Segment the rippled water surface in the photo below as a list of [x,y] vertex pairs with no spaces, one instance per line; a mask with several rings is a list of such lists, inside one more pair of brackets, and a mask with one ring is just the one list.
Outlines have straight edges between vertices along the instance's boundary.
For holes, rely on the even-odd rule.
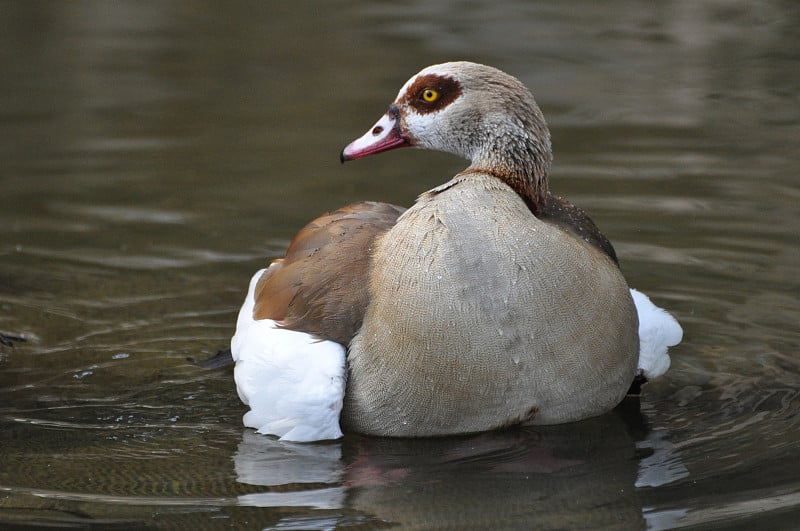
[[[799,10],[793,2],[627,2],[587,3],[337,2],[28,2],[4,2],[0,20],[0,330],[26,338],[12,347],[0,344],[0,528],[27,525],[131,529],[402,527],[416,528],[793,528],[800,520],[800,186]],[[349,435],[335,444],[287,445],[244,429],[230,370],[201,370],[186,358],[203,359],[227,344],[250,274],[283,251],[296,230],[313,216],[357,199],[374,199],[409,205],[417,194],[448,179],[465,163],[443,154],[403,150],[340,166],[339,149],[372,125],[408,77],[426,64],[464,58],[492,64],[518,76],[532,89],[552,128],[555,155],[550,187],[587,210],[614,243],[628,280],[678,316],[686,331],[669,374],[605,417],[575,424],[433,440],[386,440]]]

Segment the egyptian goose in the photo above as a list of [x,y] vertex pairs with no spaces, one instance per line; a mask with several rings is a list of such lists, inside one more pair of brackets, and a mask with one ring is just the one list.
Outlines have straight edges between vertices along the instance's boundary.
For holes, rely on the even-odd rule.
[[432,436],[484,431],[524,422],[545,424],[575,421],[605,413],[621,401],[635,377],[653,379],[669,368],[667,348],[681,341],[682,331],[675,319],[629,287],[619,269],[613,247],[584,212],[547,191],[552,147],[545,119],[530,93],[517,79],[494,68],[467,62],[453,62],[427,67],[411,78],[377,124],[342,150],[342,162],[409,145],[447,152],[466,158],[472,164],[444,184],[422,194],[408,210],[384,203],[358,202],[316,218],[297,234],[284,256],[253,276],[231,343],[238,395],[251,409],[244,416],[245,425],[286,440],[307,441],[339,438],[344,429],[382,436]]

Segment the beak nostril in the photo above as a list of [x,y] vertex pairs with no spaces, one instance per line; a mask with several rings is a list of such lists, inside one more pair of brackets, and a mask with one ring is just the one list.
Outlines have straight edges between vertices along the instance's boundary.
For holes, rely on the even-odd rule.
[[372,131],[373,136],[374,135],[378,135],[382,133],[384,129],[382,126],[375,126]]

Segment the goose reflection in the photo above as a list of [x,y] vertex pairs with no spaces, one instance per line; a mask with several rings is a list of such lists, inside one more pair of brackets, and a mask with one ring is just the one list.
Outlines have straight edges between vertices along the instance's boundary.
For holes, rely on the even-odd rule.
[[666,433],[657,432],[650,437],[636,398],[630,397],[618,408],[606,415],[577,423],[555,426],[526,426],[509,430],[458,437],[415,439],[379,438],[347,434],[341,441],[319,444],[288,443],[246,431],[233,460],[238,482],[274,488],[269,491],[239,497],[239,504],[263,507],[302,507],[320,509],[320,521],[310,522],[308,510],[283,518],[281,525],[331,528],[346,523],[353,513],[408,527],[456,525],[466,527],[530,525],[543,529],[583,526],[641,527],[645,525],[639,488],[675,475],[676,455],[667,455]]

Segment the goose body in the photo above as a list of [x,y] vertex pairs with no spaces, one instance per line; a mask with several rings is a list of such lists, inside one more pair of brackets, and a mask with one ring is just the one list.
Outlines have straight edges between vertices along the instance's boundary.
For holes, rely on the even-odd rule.
[[406,145],[450,152],[470,160],[470,166],[444,184],[425,193],[408,210],[382,203],[357,203],[319,217],[300,231],[282,259],[254,275],[231,343],[238,394],[250,408],[244,419],[246,425],[287,440],[307,441],[341,437],[340,427],[362,433],[387,436],[430,436],[484,431],[523,422],[552,423],[575,421],[608,411],[621,401],[634,377],[657,378],[669,367],[668,347],[680,341],[681,329],[675,320],[625,283],[612,246],[583,211],[549,193],[550,139],[546,124],[529,91],[513,77],[483,65],[461,62],[430,66],[408,80],[377,125],[342,151],[343,162]]
[[[567,422],[600,414],[614,407],[623,397],[635,372],[638,343],[636,312],[626,284],[616,265],[599,251],[534,216],[515,191],[491,175],[476,173],[458,177],[436,190],[423,195],[377,243],[370,299],[362,328],[352,341],[348,358],[351,380],[345,402],[344,424],[357,431],[374,434],[411,436],[474,432],[526,421],[541,423]],[[585,284],[593,286],[591,296],[587,296]],[[479,254],[466,250],[480,247]]]

